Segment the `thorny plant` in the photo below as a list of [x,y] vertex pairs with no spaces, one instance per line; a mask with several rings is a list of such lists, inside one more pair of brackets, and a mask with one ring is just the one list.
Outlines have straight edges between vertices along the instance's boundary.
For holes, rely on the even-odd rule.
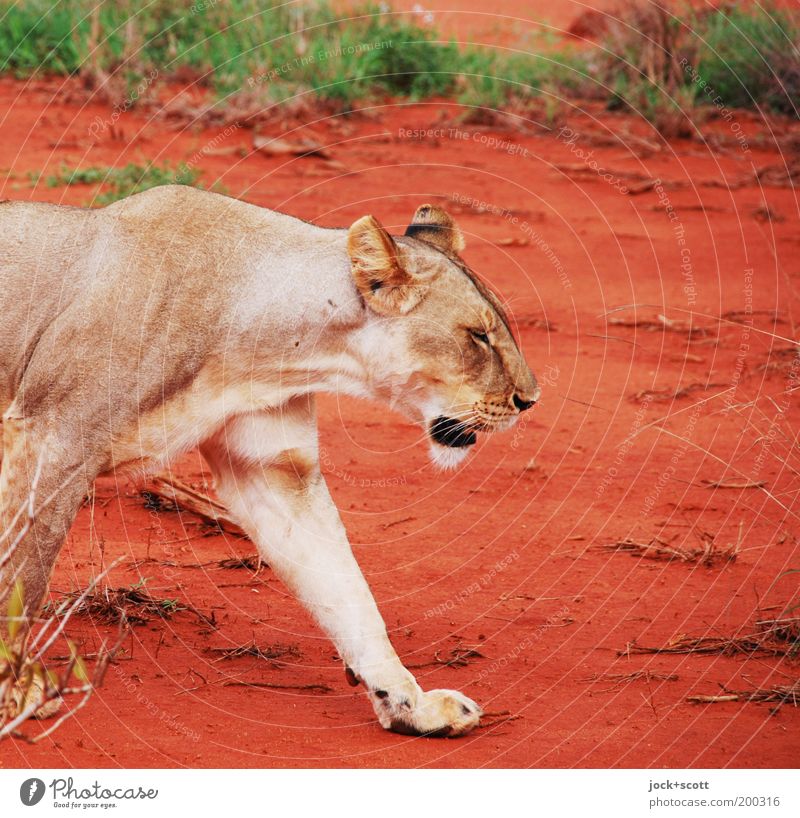
[[[33,737],[21,736],[33,744],[50,735],[65,721],[85,706],[96,688],[101,685],[107,669],[122,641],[124,630],[121,622],[117,641],[109,648],[105,640],[97,652],[94,670],[90,673],[75,644],[63,635],[64,628],[75,611],[106,572],[102,572],[80,596],[70,602],[62,603],[51,616],[44,621],[35,633],[24,625],[24,586],[18,579],[9,596],[7,608],[7,624],[8,642],[0,636],[0,740],[9,736],[20,736],[19,729],[25,722],[33,718],[48,718],[55,715],[67,699],[79,698],[49,728]],[[45,666],[47,652],[61,637],[66,640],[70,655],[60,673]]]
[[[115,566],[115,562],[93,580],[87,588],[75,598],[64,602],[33,631],[26,620],[24,583],[16,576],[3,576],[3,584],[0,588],[0,604],[5,606],[6,632],[0,631],[0,740],[13,735],[35,743],[49,736],[62,724],[86,705],[95,689],[102,683],[106,671],[122,641],[123,631],[122,624],[115,644],[109,648],[105,642],[97,652],[94,670],[90,673],[75,644],[64,635],[64,630],[71,617],[100,580]],[[33,526],[36,513],[36,491],[43,464],[39,461],[27,500],[0,535],[0,572],[6,569],[23,539]],[[18,731],[29,719],[53,717],[66,701],[74,701],[51,726],[32,737]],[[66,640],[70,655],[60,673],[46,666],[46,654],[61,639]],[[25,521],[12,540],[11,533],[24,515]],[[52,500],[52,495],[43,502],[44,507]]]

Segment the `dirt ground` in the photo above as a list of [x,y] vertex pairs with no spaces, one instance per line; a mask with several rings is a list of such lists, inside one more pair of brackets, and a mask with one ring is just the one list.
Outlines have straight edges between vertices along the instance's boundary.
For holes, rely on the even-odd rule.
[[[78,588],[117,556],[126,559],[108,578],[114,588],[145,580],[149,593],[190,605],[215,625],[187,610],[134,627],[100,690],[82,712],[39,745],[9,740],[0,744],[0,765],[11,767],[418,767],[796,767],[800,711],[751,702],[691,703],[686,697],[792,684],[798,665],[775,655],[635,653],[635,646],[664,647],[681,636],[746,636],[798,596],[797,575],[778,576],[800,563],[798,551],[798,360],[794,353],[800,264],[797,191],[786,184],[788,126],[737,113],[735,130],[724,120],[707,123],[715,142],[660,142],[642,120],[584,107],[513,130],[465,124],[451,103],[379,105],[357,117],[326,118],[284,133],[280,123],[262,127],[263,134],[321,142],[330,158],[274,156],[253,152],[250,129],[186,127],[133,110],[93,140],[87,130],[110,106],[81,103],[77,87],[54,80],[26,83],[0,79],[0,196],[86,204],[95,187],[49,187],[26,174],[68,167],[185,160],[233,195],[325,225],[344,225],[369,212],[400,233],[418,204],[432,200],[449,206],[468,238],[467,260],[508,301],[527,358],[544,388],[541,403],[511,432],[481,440],[465,468],[445,475],[432,470],[419,430],[384,407],[336,396],[321,399],[321,446],[329,485],[399,653],[425,687],[457,687],[489,712],[483,727],[463,740],[424,740],[388,734],[377,725],[362,689],[348,687],[333,648],[270,572],[220,568],[217,561],[255,551],[249,542],[212,532],[193,515],[148,509],[136,486],[124,478],[104,478],[78,517],[53,577],[52,596]],[[672,548],[719,550],[714,564],[647,558],[605,546],[657,538]],[[67,629],[86,656],[115,633],[115,627],[79,617]],[[195,452],[174,467],[179,478],[202,489],[206,474]],[[213,652],[254,642],[284,655],[273,661]]]

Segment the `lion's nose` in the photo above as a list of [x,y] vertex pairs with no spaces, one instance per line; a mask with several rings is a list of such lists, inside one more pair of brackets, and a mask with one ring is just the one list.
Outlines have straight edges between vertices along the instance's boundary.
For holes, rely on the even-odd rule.
[[513,402],[516,408],[521,412],[526,410],[533,406],[538,398],[541,391],[537,388],[532,399],[528,400],[515,393],[513,397]]

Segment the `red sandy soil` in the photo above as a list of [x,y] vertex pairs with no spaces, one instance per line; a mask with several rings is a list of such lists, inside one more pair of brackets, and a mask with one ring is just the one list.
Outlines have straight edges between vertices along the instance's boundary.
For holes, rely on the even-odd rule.
[[[543,400],[512,432],[481,440],[468,464],[457,473],[437,474],[429,464],[419,430],[381,406],[334,396],[321,399],[321,442],[328,482],[399,653],[425,687],[460,688],[493,714],[486,727],[461,740],[424,740],[388,734],[377,725],[361,688],[349,688],[333,648],[271,573],[192,566],[255,551],[249,542],[208,533],[193,515],[147,511],[136,486],[122,478],[99,480],[94,504],[82,509],[53,575],[52,596],[77,588],[116,557],[127,559],[107,580],[114,588],[146,579],[151,594],[180,600],[217,620],[213,629],[189,612],[134,627],[102,687],[84,710],[42,743],[2,742],[0,764],[11,767],[278,766],[796,767],[800,712],[753,703],[690,704],[686,696],[792,683],[799,665],[770,656],[622,655],[627,645],[665,646],[673,637],[748,634],[758,616],[777,615],[798,593],[796,575],[775,579],[800,563],[797,491],[798,369],[790,370],[800,272],[797,190],[754,181],[753,168],[784,164],[788,125],[769,127],[744,113],[737,119],[752,144],[774,144],[744,153],[735,142],[713,150],[698,140],[662,144],[642,121],[595,112],[564,110],[579,139],[571,148],[545,123],[517,132],[458,125],[463,133],[412,140],[401,129],[455,126],[458,110],[447,103],[379,106],[359,117],[326,119],[283,136],[322,141],[333,159],[269,157],[252,151],[252,131],[190,128],[127,112],[112,136],[88,139],[88,125],[110,108],[67,101],[60,80],[29,85],[0,80],[0,166],[8,171],[0,196],[81,204],[90,201],[95,188],[33,186],[26,174],[82,165],[121,165],[129,161],[191,161],[233,195],[325,225],[345,225],[369,211],[400,232],[418,204],[456,195],[486,201],[485,213],[465,204],[450,206],[468,237],[467,261],[500,291],[512,310],[527,358],[543,384]],[[739,543],[738,559],[711,567],[643,559],[599,548],[627,537],[695,548],[706,531],[720,547]],[[629,196],[588,169],[576,146],[610,173],[661,177],[677,218],[671,222],[655,189]],[[276,664],[252,658],[221,659],[209,649],[247,644],[296,646],[297,653]],[[67,630],[89,657],[115,628],[78,617]],[[618,326],[611,320],[654,320],[660,315],[704,329],[699,333]],[[193,452],[176,465],[177,476],[202,488],[204,466]],[[435,664],[460,645],[480,652],[461,667]],[[331,691],[224,686],[226,679],[289,686],[323,685]],[[678,677],[598,682],[592,676],[638,672]],[[762,488],[710,488],[705,481],[765,481]],[[676,390],[697,384],[685,397],[640,396],[646,390]],[[696,292],[686,294],[681,262],[690,261]],[[709,131],[732,138],[725,122],[709,124]],[[505,150],[487,144],[490,137],[513,144]],[[262,132],[280,136],[278,123]]]

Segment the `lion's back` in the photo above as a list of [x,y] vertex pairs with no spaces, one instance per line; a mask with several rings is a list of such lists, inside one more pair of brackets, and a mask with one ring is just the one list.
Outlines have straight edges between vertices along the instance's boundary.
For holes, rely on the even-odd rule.
[[[185,383],[217,346],[232,342],[231,333],[246,333],[251,325],[278,347],[309,322],[325,321],[332,302],[358,310],[343,251],[332,267],[324,262],[337,235],[289,216],[221,195],[184,186],[173,185],[154,188],[96,210],[23,202],[0,203],[0,412],[14,397],[24,372],[41,369],[74,372],[76,356],[96,373],[113,373],[125,390],[131,371],[155,379],[165,377],[165,362],[178,373],[173,380]],[[47,347],[33,358],[37,345]],[[65,389],[74,393],[72,382]]]
[[65,304],[71,303],[81,288],[79,272],[81,265],[73,263],[85,253],[83,238],[93,215],[91,211],[36,202],[9,202],[0,203],[0,323],[0,411],[4,410],[13,396],[23,368],[39,338]]

